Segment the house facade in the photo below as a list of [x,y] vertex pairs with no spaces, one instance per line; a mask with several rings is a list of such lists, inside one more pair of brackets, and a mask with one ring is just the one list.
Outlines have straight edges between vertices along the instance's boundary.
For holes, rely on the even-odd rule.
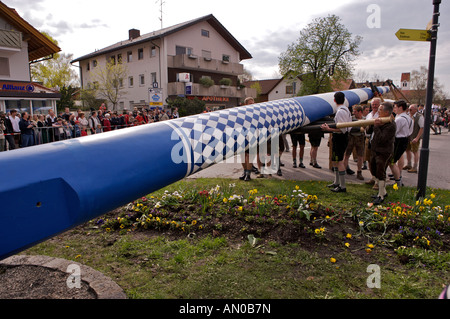
[[297,96],[301,86],[301,79],[298,77],[283,77],[283,78],[260,80],[248,81],[243,84],[248,88],[259,87],[260,91],[256,101],[260,103],[263,102],[276,100],[280,99],[289,98]]
[[60,98],[60,94],[39,84],[31,81],[30,68],[30,64],[59,52],[60,48],[32,26],[26,21],[13,9],[0,2],[0,111],[8,112],[13,109],[23,112],[26,111],[31,114],[46,114],[51,107],[56,112],[56,103]]
[[87,88],[93,85],[96,80],[96,73],[99,68],[105,68],[108,62],[123,64],[126,70],[126,78],[120,81],[120,86],[124,93],[118,104],[118,109],[131,109],[135,107],[155,107],[164,108],[167,104],[167,99],[172,99],[179,96],[191,99],[197,98],[204,101],[211,108],[221,108],[237,106],[249,95],[256,96],[256,91],[252,89],[246,89],[239,86],[238,76],[244,73],[241,61],[252,58],[250,54],[225,28],[212,14],[200,18],[142,35],[139,30],[130,29],[128,39],[76,59],[71,62],[79,62],[82,87]]

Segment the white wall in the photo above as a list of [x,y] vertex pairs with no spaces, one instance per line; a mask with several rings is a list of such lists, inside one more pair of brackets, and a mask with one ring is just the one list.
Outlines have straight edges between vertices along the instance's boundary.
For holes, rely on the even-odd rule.
[[10,76],[6,76],[0,75],[0,80],[21,81],[29,82],[31,79],[30,74],[28,52],[28,43],[23,40],[21,49],[17,49],[0,47],[0,57],[7,58],[9,62]]
[[295,79],[296,87],[296,91],[292,94],[286,94],[286,86],[291,85],[292,80],[288,82],[288,81],[284,79],[269,93],[268,100],[271,101],[286,98],[290,98],[297,95],[299,91],[301,86],[301,82],[299,79]]

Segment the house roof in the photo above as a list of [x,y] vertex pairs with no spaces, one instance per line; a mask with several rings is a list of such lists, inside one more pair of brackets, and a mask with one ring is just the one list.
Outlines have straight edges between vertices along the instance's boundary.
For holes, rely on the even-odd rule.
[[121,41],[112,45],[75,59],[70,62],[77,62],[108,53],[142,43],[165,37],[199,23],[206,21],[228,42],[240,53],[241,60],[249,59],[253,57],[212,14],[202,17],[165,28],[142,35],[136,38]]
[[353,79],[343,79],[345,80],[335,81],[333,80],[331,84],[333,91],[337,91],[348,90],[356,88],[356,85]]
[[260,84],[261,88],[261,94],[263,95],[268,94],[284,79],[282,78],[278,79],[274,79],[260,80],[249,81],[242,83],[248,88],[250,88],[253,84],[258,83]]
[[22,32],[24,38],[28,43],[28,49],[29,61],[33,61],[53,54],[62,50],[59,47],[47,37],[36,29],[26,21],[17,13],[15,9],[10,8],[0,1],[0,15],[17,31]]

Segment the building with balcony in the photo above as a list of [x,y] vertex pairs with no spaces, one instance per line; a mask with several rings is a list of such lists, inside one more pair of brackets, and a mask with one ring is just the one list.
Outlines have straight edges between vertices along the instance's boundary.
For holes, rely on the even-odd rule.
[[31,114],[42,113],[46,113],[49,108],[56,110],[56,103],[60,98],[60,94],[37,83],[31,82],[30,67],[30,63],[36,62],[40,59],[50,56],[60,51],[60,48],[26,21],[13,9],[0,2],[0,111],[8,112],[12,109],[16,109],[20,112],[26,111]]
[[125,93],[118,104],[118,109],[138,107],[165,107],[168,100],[179,96],[191,99],[197,98],[206,102],[207,107],[216,108],[233,107],[241,104],[244,99],[248,96],[256,97],[256,90],[246,88],[239,83],[238,76],[243,74],[243,65],[239,63],[243,60],[253,58],[250,54],[212,14],[149,33],[141,35],[140,30],[132,29],[128,31],[128,39],[75,59],[72,63],[78,62],[82,87],[86,88],[94,86],[97,78],[96,73],[100,68],[105,68],[108,62],[124,64],[126,71],[127,77],[120,80],[120,86]]

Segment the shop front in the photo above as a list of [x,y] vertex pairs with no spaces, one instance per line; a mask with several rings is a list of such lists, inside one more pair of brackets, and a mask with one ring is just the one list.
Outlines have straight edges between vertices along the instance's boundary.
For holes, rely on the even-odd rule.
[[60,101],[61,94],[44,87],[38,83],[26,82],[18,82],[0,81],[0,111],[7,113],[14,109],[20,113],[27,112],[32,115],[47,114],[49,109],[53,109],[56,114],[57,108],[57,101]]

